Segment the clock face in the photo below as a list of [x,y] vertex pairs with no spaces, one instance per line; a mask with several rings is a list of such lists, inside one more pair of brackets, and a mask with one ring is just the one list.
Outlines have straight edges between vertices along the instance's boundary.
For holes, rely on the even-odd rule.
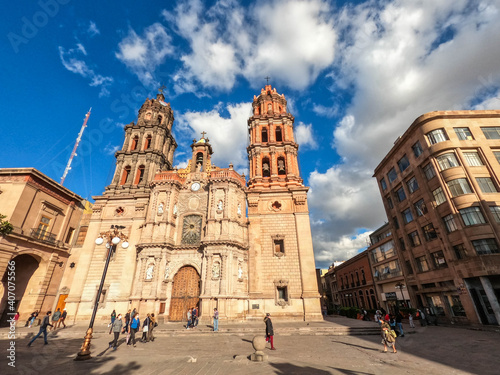
[[197,191],[199,190],[201,186],[200,183],[196,182],[194,182],[191,186],[191,190],[193,191]]

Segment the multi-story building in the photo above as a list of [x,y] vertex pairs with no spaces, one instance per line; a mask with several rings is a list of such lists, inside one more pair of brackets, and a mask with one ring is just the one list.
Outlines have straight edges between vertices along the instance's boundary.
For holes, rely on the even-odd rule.
[[332,298],[334,306],[351,307],[355,307],[369,309],[377,309],[377,302],[375,289],[369,263],[367,250],[365,250],[352,258],[344,262],[329,269],[325,276],[332,292]]
[[425,114],[416,119],[403,135],[397,139],[394,146],[377,167],[374,174],[377,179],[390,225],[395,247],[406,272],[406,283],[413,305],[429,307],[439,318],[449,321],[468,323],[499,324],[500,320],[500,256],[499,251],[500,229],[500,111],[442,111]]
[[403,308],[411,307],[411,303],[404,279],[404,268],[401,263],[395,248],[391,230],[389,223],[386,223],[370,235],[370,246],[367,250],[368,255],[371,265],[374,282],[376,286],[378,306],[383,308],[391,313],[395,313],[398,308],[405,307]]
[[11,233],[0,237],[0,273],[3,277],[0,286],[0,310],[1,320],[4,324],[11,313],[19,311],[23,322],[35,310],[41,311],[53,310],[58,307],[62,310],[67,293],[60,285],[64,270],[70,261],[70,251],[84,208],[84,200],[77,195],[40,172],[33,168],[0,168],[0,214],[5,215],[14,228]]

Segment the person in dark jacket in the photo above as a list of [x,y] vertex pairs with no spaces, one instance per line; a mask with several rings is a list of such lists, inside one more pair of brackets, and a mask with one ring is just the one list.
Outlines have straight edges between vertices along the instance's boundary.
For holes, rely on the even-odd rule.
[[141,342],[146,343],[149,341],[148,336],[149,328],[151,320],[150,318],[150,314],[147,314],[147,316],[143,323],[143,332],[141,340]]
[[271,350],[276,350],[275,346],[274,348],[273,338],[274,334],[273,325],[271,319],[270,313],[267,313],[265,319],[264,317],[264,321],[266,325],[266,341],[271,343]]
[[51,311],[48,311],[46,316],[44,318],[40,327],[39,333],[26,345],[30,347],[33,342],[43,333],[44,337],[44,342],[46,346],[48,344],[47,337],[47,328],[48,326],[53,327],[52,323],[51,325],[50,323],[50,319]]

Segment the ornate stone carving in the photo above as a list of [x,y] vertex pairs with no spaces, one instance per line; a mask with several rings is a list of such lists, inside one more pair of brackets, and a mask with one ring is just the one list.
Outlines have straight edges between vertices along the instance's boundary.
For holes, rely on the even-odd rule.
[[201,238],[202,217],[198,215],[189,215],[184,217],[182,237],[182,244],[194,244],[199,242]]

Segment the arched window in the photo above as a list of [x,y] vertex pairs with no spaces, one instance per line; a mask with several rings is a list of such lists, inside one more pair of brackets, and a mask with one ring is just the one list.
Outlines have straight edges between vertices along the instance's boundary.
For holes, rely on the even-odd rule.
[[265,177],[270,177],[271,173],[269,160],[268,158],[264,158],[262,162],[262,176]]
[[362,276],[362,284],[365,285],[366,283],[366,279],[364,270],[361,270]]
[[278,142],[282,142],[283,141],[281,127],[277,127],[275,133],[276,137],[276,141]]
[[137,135],[132,139],[131,149],[130,147],[131,150],[136,150],[138,144],[139,138]]
[[123,171],[122,177],[120,183],[120,185],[124,185],[128,181],[130,174],[131,168],[130,166],[126,166]]
[[278,175],[286,175],[285,157],[278,157],[277,163],[278,167]]
[[143,180],[145,168],[144,165],[142,165],[138,167],[135,180],[134,183],[136,185],[142,182]]
[[360,280],[358,271],[356,271],[356,277],[357,281],[356,279],[357,285],[358,287],[360,284]]
[[149,134],[146,138],[144,149],[150,149],[152,141],[152,136],[150,135]]
[[203,171],[203,160],[204,158],[203,153],[199,152],[196,156],[196,171],[199,172]]
[[163,119],[164,118],[160,115],[158,115],[158,123],[160,123],[161,124]]
[[268,142],[268,133],[266,128],[263,128],[261,133],[262,143]]

